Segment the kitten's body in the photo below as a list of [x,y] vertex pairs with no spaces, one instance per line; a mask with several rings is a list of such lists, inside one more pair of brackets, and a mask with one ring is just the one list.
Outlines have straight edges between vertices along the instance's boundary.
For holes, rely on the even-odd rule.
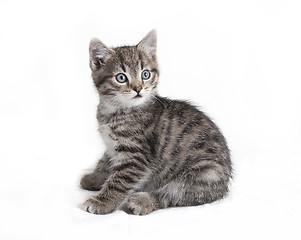
[[[184,101],[171,100],[157,96],[156,89],[159,74],[155,53],[155,33],[153,31],[135,47],[125,47],[110,49],[106,47],[99,41],[94,40],[90,47],[92,75],[100,96],[97,117],[99,124],[99,129],[107,148],[106,152],[93,173],[83,177],[81,184],[84,189],[101,191],[98,196],[90,198],[84,205],[85,210],[92,213],[105,214],[120,208],[142,215],[147,214],[157,209],[175,206],[188,206],[204,204],[223,198],[227,194],[229,181],[231,174],[231,164],[229,152],[226,142],[216,125],[203,113]],[[120,71],[127,76],[127,82],[122,83],[116,82],[117,76]],[[150,72],[151,78],[143,80],[141,73],[146,69]],[[136,86],[140,86],[138,91]],[[134,93],[130,90],[135,89]]]

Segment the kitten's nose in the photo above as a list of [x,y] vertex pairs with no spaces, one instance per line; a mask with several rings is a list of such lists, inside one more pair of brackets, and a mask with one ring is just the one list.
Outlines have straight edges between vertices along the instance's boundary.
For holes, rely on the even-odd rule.
[[133,90],[137,92],[138,93],[142,90],[142,86],[141,85],[137,85],[133,87]]

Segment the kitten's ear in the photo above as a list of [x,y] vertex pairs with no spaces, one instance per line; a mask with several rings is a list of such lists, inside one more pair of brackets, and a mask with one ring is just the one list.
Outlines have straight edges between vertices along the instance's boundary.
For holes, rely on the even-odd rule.
[[147,53],[154,59],[156,58],[157,40],[156,30],[152,30],[138,43],[137,47],[139,50],[143,50]]
[[99,39],[95,38],[93,38],[90,43],[89,51],[90,55],[90,67],[92,71],[94,71],[100,69],[105,63],[106,58],[110,55],[113,50],[112,50],[103,44]]

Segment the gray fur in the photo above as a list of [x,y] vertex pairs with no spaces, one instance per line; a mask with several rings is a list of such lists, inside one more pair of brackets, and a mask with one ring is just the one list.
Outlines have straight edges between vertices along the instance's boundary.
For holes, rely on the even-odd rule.
[[[156,91],[158,82],[159,72],[156,56],[156,34],[153,30],[136,46],[109,48],[98,40],[92,39],[90,46],[90,64],[92,71],[92,77],[98,91],[100,101],[98,106],[97,117],[99,125],[99,130],[107,149],[103,157],[99,162],[94,172],[83,177],[81,181],[82,188],[95,191],[100,191],[98,195],[87,200],[83,206],[86,211],[97,214],[106,214],[118,209],[123,209],[128,212],[138,215],[145,215],[155,210],[170,207],[200,205],[224,198],[227,194],[232,170],[230,156],[226,141],[218,128],[204,113],[185,101],[172,100],[159,96]],[[127,75],[127,81],[123,83],[118,83],[115,76],[120,73]],[[151,74],[150,79],[144,81],[141,77],[142,70],[148,70]],[[134,91],[136,86],[141,87],[141,92]]]

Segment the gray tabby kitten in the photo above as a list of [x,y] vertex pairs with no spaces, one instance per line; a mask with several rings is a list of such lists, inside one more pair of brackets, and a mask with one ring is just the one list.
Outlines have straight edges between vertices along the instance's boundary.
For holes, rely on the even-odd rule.
[[158,209],[179,206],[193,206],[212,202],[221,199],[226,196],[232,171],[229,151],[225,139],[215,124],[203,113],[185,101],[171,100],[157,95],[157,88],[159,72],[156,56],[156,31],[151,31],[138,45],[109,48],[97,39],[93,39],[90,44],[90,66],[92,70],[92,77],[98,92],[100,101],[98,106],[97,117],[99,125],[99,130],[107,149],[93,173],[84,176],[81,180],[81,185],[84,190],[100,191],[98,195],[87,200],[83,205],[83,209],[93,214],[108,214],[119,208],[136,215],[144,215]]

